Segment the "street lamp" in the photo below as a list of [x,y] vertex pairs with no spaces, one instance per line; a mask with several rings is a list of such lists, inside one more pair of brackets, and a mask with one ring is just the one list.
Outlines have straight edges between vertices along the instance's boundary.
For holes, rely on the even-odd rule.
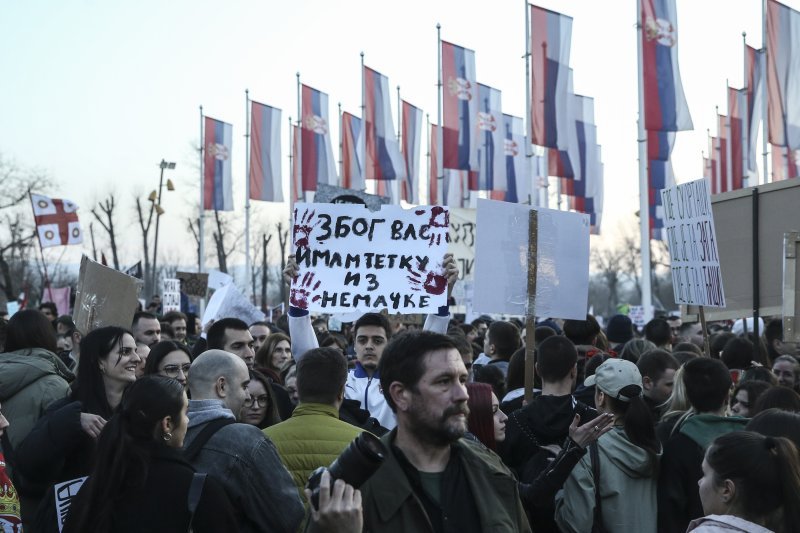
[[[157,255],[159,232],[159,226],[160,216],[165,212],[161,206],[161,198],[163,183],[164,169],[175,169],[177,163],[173,162],[168,162],[163,159],[160,163],[160,175],[158,193],[156,197],[156,191],[152,191],[149,197],[150,201],[158,200],[154,207],[157,215],[156,219],[155,238],[153,254],[153,265],[151,286],[157,293],[156,278]],[[167,183],[167,191],[174,191],[174,184],[168,178]]]

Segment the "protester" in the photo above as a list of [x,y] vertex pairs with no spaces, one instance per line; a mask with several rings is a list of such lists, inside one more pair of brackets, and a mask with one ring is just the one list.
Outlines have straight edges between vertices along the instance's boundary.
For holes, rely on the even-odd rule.
[[339,455],[362,431],[358,428],[339,419],[339,408],[344,398],[344,390],[347,377],[347,361],[341,353],[332,348],[318,348],[308,351],[297,365],[297,382],[299,402],[290,419],[263,430],[276,446],[283,462],[301,494],[310,474],[318,467],[330,465]]
[[745,418],[750,418],[756,413],[754,408],[760,396],[766,391],[771,388],[771,385],[763,381],[758,381],[751,380],[747,381],[741,381],[735,388],[731,398],[731,411],[733,415]]
[[662,318],[654,318],[645,325],[643,330],[645,339],[655,344],[657,348],[663,349],[667,351],[671,351],[673,338],[672,329],[667,321]]
[[763,392],[755,403],[751,412],[751,417],[765,410],[772,408],[777,408],[782,410],[796,413],[800,413],[800,394],[789,388],[780,386],[773,387]]
[[656,349],[643,353],[636,364],[643,381],[643,398],[653,417],[654,422],[660,421],[662,405],[669,399],[673,389],[675,373],[680,365],[670,353],[660,349]]
[[625,345],[634,338],[634,327],[630,318],[626,315],[618,314],[611,317],[608,322],[606,329],[606,336],[609,342],[612,346],[611,348],[615,353],[619,354]]
[[619,352],[619,358],[637,364],[639,359],[643,354],[651,351],[657,349],[655,344],[648,340],[644,339],[630,339],[622,348],[621,352]]
[[137,379],[143,377],[145,374],[145,366],[151,350],[149,345],[141,341],[136,341],[136,352],[139,357],[140,361],[138,365],[137,364],[136,375]]
[[295,406],[299,403],[299,398],[297,393],[296,374],[297,365],[295,364],[290,367],[286,373],[285,380],[285,388],[289,396],[292,405]]
[[155,314],[145,311],[135,313],[133,319],[131,329],[133,335],[136,342],[141,342],[151,347],[161,340],[161,328],[160,323]]
[[800,365],[793,355],[781,355],[773,360],[772,371],[778,380],[778,384],[782,386],[797,390],[800,381],[798,378],[800,375]]
[[153,346],[148,355],[144,368],[144,375],[159,375],[175,379],[181,383],[184,387],[187,385],[187,378],[191,365],[190,353],[186,345],[178,341],[161,341]]
[[241,358],[250,370],[254,367],[255,352],[253,350],[253,338],[249,331],[246,323],[236,318],[224,318],[215,322],[209,329],[207,335],[207,349],[210,350],[214,349],[221,350],[234,354]]
[[490,385],[483,383],[467,383],[469,415],[468,420],[468,430],[480,442],[493,451],[496,450],[496,443],[505,440],[507,417],[500,408],[499,402]]
[[249,370],[250,381],[247,386],[249,398],[245,400],[243,408],[239,418],[243,423],[250,424],[262,429],[278,424],[281,420],[278,410],[277,405],[272,393],[272,388],[269,379],[260,372],[255,370]]
[[721,531],[737,531],[754,533],[785,532],[796,532],[800,527],[800,457],[794,444],[789,439],[769,437],[746,431],[736,431],[718,437],[709,448],[702,465],[703,475],[699,483],[699,493],[705,517],[690,523],[688,530],[698,533],[715,533]]
[[763,332],[769,360],[774,363],[780,356],[787,355],[793,358],[797,355],[797,343],[789,341],[784,342],[783,335],[783,320],[779,317],[768,322]]
[[162,316],[162,321],[167,323],[172,329],[175,341],[185,344],[187,340],[187,316],[183,313],[179,311],[171,311]]
[[792,441],[800,451],[800,414],[773,408],[761,412],[754,416],[748,423],[745,428],[746,431],[752,431],[766,436],[777,437],[785,437]]
[[[501,401],[500,409],[505,413],[512,413],[523,406],[524,396],[525,366],[525,348],[523,347],[514,352],[509,363],[505,387],[506,392]],[[541,391],[534,388],[534,394]]]
[[44,302],[39,305],[38,310],[52,325],[58,317],[58,311],[57,307],[54,302]]
[[277,383],[283,384],[281,376],[282,372],[292,363],[291,339],[283,333],[273,333],[267,337],[255,357],[255,367],[267,375]]
[[[126,388],[137,380],[135,372],[139,361],[133,336],[125,329],[113,326],[108,326],[93,330],[83,338],[77,376],[69,396],[55,402],[49,407],[20,446],[16,447],[14,466],[25,481],[47,487],[57,483],[75,479],[89,474],[95,459],[96,443],[100,433],[119,405]],[[37,511],[37,523],[55,516],[53,502],[45,495],[45,508]],[[27,498],[22,507],[28,525],[28,513],[34,510]]]
[[484,354],[491,359],[487,364],[492,365],[496,365],[502,372],[503,377],[506,377],[509,361],[512,355],[520,346],[519,330],[512,323],[501,321],[494,321],[489,327],[484,338]]
[[562,491],[556,497],[555,521],[563,532],[583,533],[591,530],[595,520],[599,520],[606,531],[656,532],[656,495],[658,464],[661,447],[656,437],[651,413],[642,398],[642,377],[633,362],[617,359],[609,359],[598,368],[594,375],[587,378],[587,384],[595,384],[595,401],[598,411],[614,415],[614,429],[598,439],[595,452],[583,457],[570,474]]
[[[67,533],[102,532],[178,531],[215,532],[230,530],[236,519],[230,502],[220,483],[212,477],[197,477],[194,470],[181,456],[180,451],[188,425],[186,389],[175,380],[157,376],[147,376],[131,385],[123,397],[119,411],[111,418],[100,436],[94,468],[71,505],[63,531]],[[189,505],[194,498],[197,511],[191,511]]]
[[188,412],[189,421],[184,447],[186,458],[198,472],[205,472],[222,483],[236,511],[238,530],[245,533],[259,531],[295,531],[303,518],[303,506],[291,477],[281,462],[275,447],[257,427],[248,424],[234,423],[249,395],[247,387],[250,380],[247,367],[242,358],[221,350],[208,350],[195,359],[189,377],[189,389],[191,396]]
[[253,349],[257,354],[258,352],[268,336],[272,333],[267,322],[262,321],[258,321],[253,323],[249,326],[249,330],[253,338]]
[[693,412],[680,420],[664,446],[658,490],[658,530],[666,532],[685,531],[690,521],[703,516],[702,507],[697,490],[697,482],[703,475],[701,466],[706,449],[716,437],[728,432],[742,429],[748,420],[737,417],[725,417],[732,381],[729,371],[721,361],[708,358],[696,358],[683,365],[683,380]]
[[509,470],[496,455],[481,445],[462,438],[466,430],[468,413],[466,383],[467,371],[453,342],[445,335],[423,331],[397,335],[385,349],[378,368],[382,390],[387,403],[397,416],[397,427],[382,439],[388,450],[387,456],[377,471],[362,487],[365,530],[386,532],[445,530],[456,531],[531,531],[519,498],[517,483]]

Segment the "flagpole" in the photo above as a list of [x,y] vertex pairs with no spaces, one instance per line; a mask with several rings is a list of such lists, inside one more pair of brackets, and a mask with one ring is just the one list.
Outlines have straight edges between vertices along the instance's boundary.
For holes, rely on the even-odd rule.
[[343,122],[342,107],[341,102],[338,102],[338,120],[340,129],[339,140],[339,166],[340,184],[342,187],[346,183],[348,183],[344,174],[343,161],[343,147],[344,127]]
[[[726,142],[726,179],[729,191],[733,190],[732,167],[732,144],[731,113],[729,91],[726,90],[726,94],[728,112],[728,116],[725,122],[726,134],[727,141]],[[726,89],[729,87],[728,81],[726,78]]]
[[251,122],[250,109],[249,90],[245,89],[246,101],[246,131],[245,135],[246,141],[246,190],[245,213],[245,241],[246,281],[247,279],[245,296],[252,302],[254,296],[250,282],[252,277],[251,269],[250,244],[250,214],[251,205],[250,201],[251,191],[250,148]]
[[368,126],[366,116],[366,82],[364,74],[364,52],[360,51],[361,71],[361,76],[362,80],[361,87],[362,91],[361,102],[362,132],[361,139],[362,167],[365,190],[367,189],[368,177],[375,174],[368,171],[368,167],[370,163],[367,156],[366,147],[367,130]]
[[525,121],[526,125],[524,137],[525,149],[525,159],[528,172],[529,181],[528,204],[538,206],[538,199],[534,205],[534,191],[538,192],[536,174],[539,171],[533,167],[533,155],[532,146],[530,141],[531,137],[530,131],[531,127],[531,99],[530,76],[530,9],[528,6],[528,0],[523,0],[525,11],[525,72],[526,116]]
[[718,192],[721,192],[723,188],[722,187],[723,182],[727,183],[726,177],[722,175],[721,159],[722,159],[721,145],[722,137],[722,132],[719,131],[719,117],[718,106],[715,106],[715,113],[717,118],[718,134],[718,138],[717,145],[715,149],[716,161],[716,168],[717,178],[719,185]]
[[204,204],[205,200],[204,195],[204,141],[204,125],[203,106],[199,106],[200,116],[200,146],[199,150],[200,166],[200,200],[198,224],[199,243],[198,252],[198,270],[201,274],[204,270]]
[[[396,88],[397,92],[397,136],[398,148],[402,148],[402,133],[401,128],[402,114],[402,110],[400,90],[400,86],[398,84]],[[400,205],[400,202],[403,195],[402,193],[405,189],[405,184],[409,179],[407,175],[405,180],[395,179],[396,183],[394,189],[393,194],[396,193],[396,205]],[[404,158],[404,167],[405,165],[405,156]]]
[[299,198],[303,190],[302,179],[303,181],[302,154],[302,137],[301,133],[302,123],[302,107],[301,90],[300,73],[296,71],[297,89],[297,131],[295,135],[301,135],[301,139],[295,139],[295,144],[297,152],[294,156],[297,158],[295,162],[296,172],[295,180],[294,187],[300,186],[300,190],[295,190],[290,203],[290,208],[289,219],[291,224],[293,213],[293,209],[296,198]]
[[296,172],[294,160],[296,156],[294,153],[296,142],[294,138],[294,134],[292,121],[292,117],[288,116],[288,128],[290,148],[289,153],[290,173],[289,171],[290,181],[290,196],[289,200],[290,210],[290,214],[292,211],[292,207],[294,203],[294,183],[296,179]]
[[[444,150],[443,143],[439,144],[438,139],[443,137],[442,109],[443,105],[443,84],[441,46],[441,24],[437,23],[436,27],[437,31],[437,60],[438,64],[437,79],[437,135],[433,142],[436,143],[437,153],[437,163],[435,180],[437,180],[437,198],[428,203],[434,206],[438,199],[438,192],[440,188],[444,186],[443,176],[439,176],[438,171],[439,161],[443,161]],[[441,197],[444,201],[444,190]],[[442,170],[444,168],[442,163]]]
[[753,185],[749,171],[749,157],[750,153],[749,140],[749,135],[750,125],[748,94],[749,91],[747,61],[746,32],[742,31],[743,57],[743,87],[745,99],[745,111],[742,120],[742,131],[743,175],[747,174],[747,185],[748,187]]
[[762,0],[762,43],[764,67],[763,78],[762,82],[763,84],[762,92],[763,96],[762,101],[762,127],[763,169],[763,184],[769,183],[768,175],[768,143],[769,129],[768,106],[768,94],[766,74],[766,69],[769,51],[767,45],[767,18],[766,14],[767,8],[767,0]]
[[643,62],[642,35],[643,29],[641,21],[641,0],[637,0],[636,27],[638,70],[637,80],[638,88],[638,157],[640,200],[640,240],[641,256],[642,304],[646,318],[650,316],[652,305],[651,282],[650,253],[648,175],[647,148],[647,138],[645,130],[644,92],[643,81]]
[[428,201],[428,205],[434,205],[434,199],[430,199],[431,184],[430,186],[431,174],[431,128],[430,117],[428,113],[426,113],[426,120],[427,124],[426,133],[427,142],[426,161],[428,187],[427,188],[426,194]]

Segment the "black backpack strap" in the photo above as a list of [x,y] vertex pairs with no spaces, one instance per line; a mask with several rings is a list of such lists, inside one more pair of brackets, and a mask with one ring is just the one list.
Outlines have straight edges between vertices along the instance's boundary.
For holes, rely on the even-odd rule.
[[193,476],[188,493],[188,509],[190,513],[190,518],[188,530],[190,533],[192,530],[192,526],[194,515],[199,503],[203,488],[207,475],[206,473],[194,473]]
[[184,449],[184,458],[191,463],[195,457],[199,454],[203,447],[214,434],[223,427],[235,423],[235,420],[231,418],[219,418],[207,423],[203,429],[199,433],[189,446]]
[[603,525],[600,492],[600,464],[599,451],[597,441],[590,444],[590,460],[592,467],[592,472],[594,480],[595,503],[593,524],[594,522],[593,531],[604,531]]

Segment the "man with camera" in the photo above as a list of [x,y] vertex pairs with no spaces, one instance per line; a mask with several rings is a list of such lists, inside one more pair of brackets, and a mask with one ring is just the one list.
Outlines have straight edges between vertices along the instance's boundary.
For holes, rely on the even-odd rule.
[[467,428],[467,370],[453,341],[445,335],[423,331],[399,334],[386,346],[378,366],[382,392],[397,417],[397,427],[381,439],[389,451],[379,469],[361,488],[363,500],[365,530],[385,532],[402,531],[531,531],[520,500],[517,483],[500,458],[479,444],[462,438]]

